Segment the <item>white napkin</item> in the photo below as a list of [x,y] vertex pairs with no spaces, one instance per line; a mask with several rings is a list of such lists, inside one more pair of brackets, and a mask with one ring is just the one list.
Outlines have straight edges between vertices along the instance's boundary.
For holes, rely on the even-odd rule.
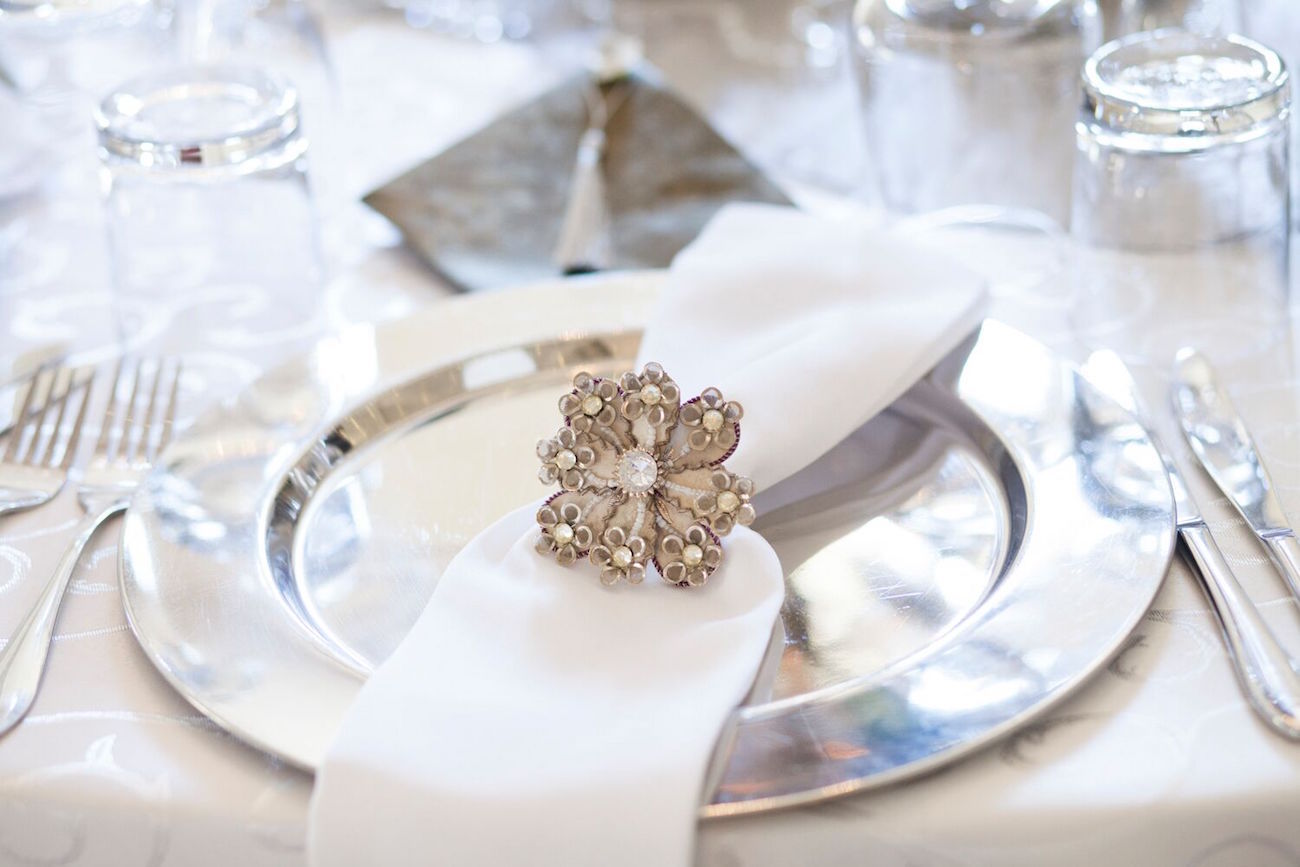
[[[308,859],[317,867],[367,864],[544,865],[687,865],[691,861],[695,822],[709,760],[724,722],[751,686],[783,597],[782,571],[773,551],[757,534],[740,527],[724,540],[725,560],[704,588],[683,590],[658,583],[604,588],[589,563],[563,568],[534,552],[536,504],[506,516],[472,541],[448,566],[428,607],[405,641],[364,687],[317,779],[310,818]],[[643,342],[641,360],[659,360],[689,398],[711,384],[745,406],[740,447],[726,466],[767,487],[816,459],[908,388],[977,325],[984,305],[980,282],[927,249],[857,223],[826,222],[789,209],[735,205],[723,211],[676,261]]]

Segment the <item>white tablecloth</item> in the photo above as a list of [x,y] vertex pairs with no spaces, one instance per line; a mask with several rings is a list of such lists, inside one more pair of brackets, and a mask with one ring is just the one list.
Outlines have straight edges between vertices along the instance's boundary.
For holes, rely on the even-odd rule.
[[[1071,699],[1002,743],[925,779],[883,791],[773,815],[709,823],[701,830],[698,860],[714,867],[817,863],[1034,865],[1063,864],[1300,865],[1300,747],[1266,733],[1238,694],[1214,621],[1180,563],[1123,652]],[[114,534],[105,532],[89,549],[65,603],[44,688],[29,718],[0,741],[0,865],[280,865],[301,863],[310,779],[222,733],[173,693],[138,649],[124,619],[116,587]],[[317,167],[336,202],[344,202],[557,78],[530,48],[471,46],[406,29],[391,19],[337,15],[329,27],[341,92],[336,136]],[[1230,317],[1180,307],[1160,293],[1086,323],[1070,313],[1075,296],[1058,264],[1046,284],[1025,275],[1057,248],[955,234],[953,250],[999,279],[994,314],[1075,356],[1096,342],[1126,346],[1155,402],[1164,360],[1177,338],[1228,349],[1222,365],[1292,514],[1300,517],[1300,391],[1296,347],[1285,321],[1266,326],[1248,309]],[[52,340],[71,340],[81,361],[103,360],[112,352],[111,296],[93,173],[72,171],[58,196],[0,203],[0,357]],[[747,86],[725,85],[708,64],[686,62],[692,44],[708,46],[707,34],[675,42],[661,60],[678,83],[727,132],[772,168],[842,190],[857,183],[860,161],[851,90],[842,72],[797,80],[749,65]],[[395,317],[435,303],[447,293],[398,243],[392,228],[358,208],[330,206],[331,280],[324,303],[331,325]],[[11,633],[53,567],[78,510],[68,496],[54,506],[0,521],[0,637]],[[1196,479],[1228,557],[1285,643],[1300,655],[1300,613],[1239,521]],[[192,360],[190,389],[247,376],[250,370],[234,350],[215,347]]]

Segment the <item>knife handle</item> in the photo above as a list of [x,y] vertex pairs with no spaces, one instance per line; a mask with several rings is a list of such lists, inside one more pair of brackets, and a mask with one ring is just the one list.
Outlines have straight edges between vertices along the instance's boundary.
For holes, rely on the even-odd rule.
[[1300,603],[1300,542],[1293,533],[1287,532],[1279,535],[1265,537],[1264,541],[1275,563],[1286,580],[1292,594]]
[[1273,730],[1287,738],[1300,740],[1300,678],[1289,658],[1230,569],[1220,550],[1204,524],[1180,527],[1183,554],[1200,583],[1219,621],[1238,680],[1252,707]]

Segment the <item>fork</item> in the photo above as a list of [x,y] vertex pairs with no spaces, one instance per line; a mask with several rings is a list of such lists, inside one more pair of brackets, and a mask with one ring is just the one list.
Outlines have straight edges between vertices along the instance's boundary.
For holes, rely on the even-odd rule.
[[[112,382],[97,444],[78,488],[77,497],[84,514],[74,538],[35,605],[0,654],[0,735],[8,731],[21,720],[33,703],[42,678],[61,601],[84,548],[103,521],[125,509],[134,490],[172,435],[180,377],[180,363],[157,359],[153,363],[135,362],[133,376],[123,377],[130,364],[119,360]],[[130,388],[121,388],[130,379]]]
[[[75,368],[42,366],[32,374],[21,406],[10,429],[4,450],[0,457],[0,515],[32,508],[48,502],[61,490],[67,480],[69,467],[76,453],[93,385],[94,371],[78,380],[81,371]],[[70,404],[79,404],[71,428],[65,431],[63,425]]]
[[0,373],[0,437],[7,435],[11,429],[14,421],[13,412],[22,402],[19,398],[25,394],[25,388],[37,374],[47,368],[54,368],[63,364],[69,351],[65,344],[53,342],[39,345],[23,352],[6,365],[0,363],[0,368],[8,368]]

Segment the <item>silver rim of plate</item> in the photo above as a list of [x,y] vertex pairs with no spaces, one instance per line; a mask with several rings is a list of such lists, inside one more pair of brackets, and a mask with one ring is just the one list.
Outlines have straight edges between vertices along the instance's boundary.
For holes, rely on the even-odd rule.
[[[783,807],[888,784],[932,770],[1003,736],[1060,700],[1112,657],[1153,600],[1167,567],[1174,540],[1172,506],[1158,455],[1140,424],[1045,347],[991,320],[898,401],[817,463],[760,496],[758,524],[787,567],[787,603],[757,683],[719,743],[701,816],[723,816]],[[554,400],[577,369],[614,373],[629,366],[663,274],[639,272],[554,282],[450,303],[398,323],[352,329],[264,376],[232,402],[210,411],[175,442],[137,494],[125,522],[121,577],[128,618],[148,657],[183,696],[230,733],[303,769],[317,768],[365,676],[400,641],[431,593],[441,567],[470,536],[512,507],[541,498],[532,446],[553,427]]]

